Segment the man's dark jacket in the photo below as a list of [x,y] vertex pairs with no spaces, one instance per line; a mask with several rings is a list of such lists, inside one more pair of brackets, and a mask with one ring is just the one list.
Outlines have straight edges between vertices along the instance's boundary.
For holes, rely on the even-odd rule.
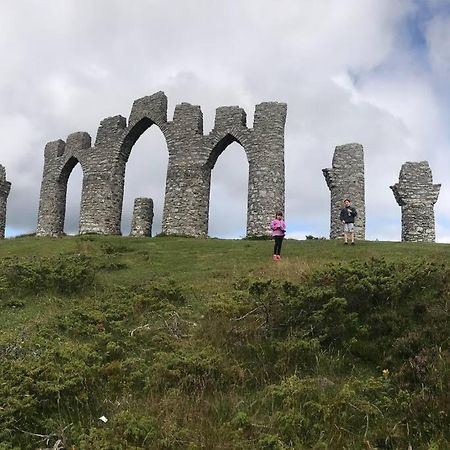
[[357,213],[356,209],[352,206],[342,208],[340,212],[340,220],[345,222],[346,223],[354,223],[354,219],[357,217]]

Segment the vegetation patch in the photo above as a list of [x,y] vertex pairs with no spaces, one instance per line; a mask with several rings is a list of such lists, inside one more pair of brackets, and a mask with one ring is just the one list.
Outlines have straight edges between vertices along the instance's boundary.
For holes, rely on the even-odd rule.
[[[247,449],[358,448],[377,449],[418,448],[446,449],[450,447],[450,417],[449,266],[423,246],[420,257],[410,258],[410,246],[401,259],[394,246],[391,257],[374,256],[369,243],[352,262],[316,262],[307,270],[297,271],[294,257],[265,269],[265,242],[226,243],[162,238],[141,242],[125,239],[106,247],[107,240],[89,236],[78,240],[60,239],[65,255],[10,256],[2,259],[0,357],[0,450],[48,448],[153,449],[238,448]],[[230,258],[227,254],[242,251],[259,254],[259,263]],[[185,252],[178,262],[185,272],[174,272],[171,245]],[[334,246],[334,242],[305,241],[304,252],[311,246]],[[207,284],[201,280],[208,273],[224,274],[207,279]],[[203,244],[202,259],[193,257]],[[153,257],[143,261],[142,251]],[[290,270],[300,275],[284,277]],[[14,244],[28,243],[25,237]]]

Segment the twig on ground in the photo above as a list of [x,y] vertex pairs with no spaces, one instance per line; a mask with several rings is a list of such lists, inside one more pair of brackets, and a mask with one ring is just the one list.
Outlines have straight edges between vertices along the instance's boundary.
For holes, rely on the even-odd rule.
[[229,319],[233,321],[238,321],[242,320],[251,314],[255,312],[259,309],[262,308],[262,305],[260,305],[258,306],[244,315],[240,317],[236,318],[235,318]]

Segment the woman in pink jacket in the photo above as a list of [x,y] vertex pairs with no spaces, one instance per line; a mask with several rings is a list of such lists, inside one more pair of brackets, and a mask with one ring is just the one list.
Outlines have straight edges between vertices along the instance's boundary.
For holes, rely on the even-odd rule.
[[281,258],[280,253],[281,255],[281,249],[286,230],[286,225],[283,219],[283,213],[279,211],[276,214],[276,218],[272,221],[270,227],[272,231],[272,236],[275,241],[274,248],[273,260],[278,262]]

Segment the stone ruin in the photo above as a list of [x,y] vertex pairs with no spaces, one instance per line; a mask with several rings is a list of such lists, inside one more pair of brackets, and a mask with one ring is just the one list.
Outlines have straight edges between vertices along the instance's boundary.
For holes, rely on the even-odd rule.
[[268,234],[268,225],[276,210],[285,210],[284,130],[287,110],[286,103],[267,102],[256,105],[252,129],[246,126],[246,113],[239,106],[217,107],[213,130],[208,135],[203,135],[203,116],[200,107],[185,103],[176,106],[172,122],[167,120],[167,98],[162,91],[153,95],[141,98],[134,102],[128,121],[120,115],[101,120],[94,145],[89,134],[85,132],[77,132],[69,135],[66,141],[60,140],[50,142],[45,146],[43,178],[41,188],[37,230],[38,236],[55,236],[63,234],[66,203],[67,182],[73,168],[79,163],[83,172],[79,234],[94,233],[109,235],[120,235],[125,168],[133,146],[142,134],[153,125],[159,127],[166,139],[169,155],[166,182],[162,229],[162,234],[206,237],[208,233],[209,205],[211,172],[219,156],[233,142],[238,142],[244,149],[248,160],[249,168],[247,216],[247,237],[260,237]]
[[134,204],[130,236],[137,237],[151,237],[152,233],[152,226],[154,214],[153,209],[153,200],[150,198],[136,198]]
[[357,239],[363,240],[365,237],[365,194],[364,171],[364,159],[363,146],[356,143],[345,144],[347,145],[336,146],[332,162],[332,168],[327,168],[322,170],[327,184],[331,194],[331,208],[330,239],[335,239],[342,236],[342,232],[343,228],[340,219],[340,211],[343,207],[343,200],[347,198],[351,199],[352,205],[356,208],[358,215],[355,221],[355,235]]
[[6,180],[6,171],[4,167],[0,164],[0,238],[3,239],[5,235],[6,216],[7,202],[7,198],[8,198],[11,186],[11,183]]
[[[68,178],[78,162],[84,171],[80,212],[80,234],[91,233],[119,235],[122,210],[125,168],[133,146],[142,134],[152,125],[159,127],[166,139],[169,155],[162,229],[163,234],[206,237],[208,232],[209,202],[211,172],[218,158],[229,144],[236,141],[244,148],[249,164],[247,237],[262,237],[268,234],[268,225],[276,210],[284,210],[285,197],[284,158],[284,130],[287,107],[284,103],[269,102],[256,105],[253,128],[246,127],[246,114],[242,108],[235,106],[217,108],[214,127],[209,134],[203,135],[203,117],[200,107],[184,103],[176,106],[172,122],[167,120],[167,99],[163,91],[135,101],[128,121],[122,116],[109,117],[101,121],[93,147],[88,132],[71,133],[65,142],[61,140],[49,142],[45,148],[37,231],[38,236],[57,236],[63,234]],[[402,241],[435,241],[434,205],[437,201],[441,185],[433,184],[431,170],[427,161],[404,163],[401,169],[398,183],[390,187],[402,212]],[[363,240],[365,236],[364,148],[359,144],[353,143],[336,147],[331,167],[322,171],[331,194],[331,214],[330,239],[341,237],[342,229],[339,214],[344,199],[349,197],[358,211],[356,223],[356,237]],[[151,236],[153,217],[153,201],[149,198],[136,198],[130,236]],[[0,238],[4,238],[7,200],[12,184],[6,180],[5,168],[0,165]]]
[[390,187],[393,192],[398,205],[401,206],[402,226],[401,237],[402,241],[422,241],[435,242],[435,224],[434,207],[439,195],[441,184],[433,184],[432,173],[427,161],[419,162],[406,162],[401,168],[399,178],[399,182]]

